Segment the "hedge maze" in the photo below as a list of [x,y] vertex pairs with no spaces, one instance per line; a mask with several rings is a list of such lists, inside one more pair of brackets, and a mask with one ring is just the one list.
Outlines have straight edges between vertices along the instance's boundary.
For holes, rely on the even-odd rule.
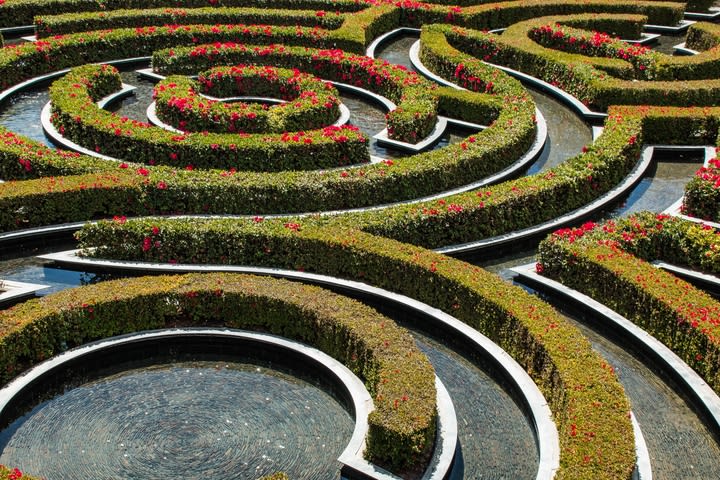
[[[716,146],[720,122],[720,26],[702,21],[689,26],[685,46],[700,53],[679,58],[618,39],[640,40],[644,24],[677,26],[686,11],[707,11],[710,2],[533,0],[528,2],[345,0],[280,0],[266,6],[242,0],[170,1],[0,0],[0,26],[34,25],[36,41],[6,41],[0,52],[0,87],[8,89],[39,76],[68,69],[50,84],[51,122],[59,134],[98,155],[55,150],[0,126],[0,229],[5,233],[89,220],[76,234],[83,255],[94,258],[175,264],[244,265],[298,270],[358,281],[411,297],[443,310],[492,339],[525,369],[545,396],[559,433],[559,479],[630,479],[636,462],[629,402],[615,372],[574,326],[542,300],[474,265],[431,250],[511,234],[546,223],[602,199],[634,171],[647,144]],[[277,324],[273,316],[256,320],[269,331],[316,343],[319,325],[343,348],[328,353],[349,365],[364,380],[376,402],[365,457],[396,472],[423,469],[435,435],[435,388],[432,368],[401,327],[378,330],[379,314],[338,295],[325,296],[313,287],[255,278],[195,274],[105,282],[33,300],[1,312],[0,360],[5,379],[71,346],[121,333],[160,327],[155,318],[181,314],[204,319],[247,306],[246,291],[260,289],[268,303],[299,297],[282,308],[297,309],[296,324]],[[539,244],[537,271],[591,296],[642,326],[681,356],[718,392],[720,306],[711,296],[647,262],[660,259],[717,274],[720,247],[714,223],[719,217],[720,166],[713,159],[688,183],[683,212],[694,220],[650,212],[602,223],[569,224]],[[538,131],[536,105],[523,83],[497,66],[509,67],[560,88],[594,111],[606,114],[601,135],[575,156],[537,174],[512,177],[471,189],[461,188],[509,168],[533,146]],[[357,87],[388,99],[395,107],[385,116],[388,138],[414,144],[429,136],[442,118],[486,126],[449,145],[391,159],[374,159],[369,150],[370,137],[351,124],[338,125],[342,90]],[[141,56],[159,78],[153,99],[160,127],[101,109],[96,102],[122,88],[119,69],[106,63]],[[376,37],[400,27],[419,28],[419,59],[428,70],[459,87],[441,86],[406,68],[365,56],[365,50]],[[272,97],[273,105],[222,100],[229,97]],[[176,311],[159,313],[171,298],[183,303]],[[391,375],[383,370],[396,363],[408,374]],[[8,469],[0,478],[21,478],[22,473]],[[207,301],[187,301],[190,290]]]

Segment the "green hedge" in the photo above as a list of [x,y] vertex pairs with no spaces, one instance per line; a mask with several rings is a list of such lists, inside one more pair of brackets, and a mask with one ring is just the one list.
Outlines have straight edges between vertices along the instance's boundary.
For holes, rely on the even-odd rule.
[[[668,218],[668,216],[645,213],[619,222],[610,222],[602,226],[587,224],[580,228],[559,230],[540,244],[537,269],[543,274],[592,297],[634,322],[670,348],[698,372],[716,392],[720,391],[720,304],[706,293],[696,289],[686,282],[650,264],[647,260],[664,259],[693,264],[710,264],[716,271],[718,263],[716,249],[720,248],[716,232],[689,221]],[[707,259],[698,259],[699,254],[710,253]]]
[[[340,103],[338,91],[329,84],[312,75],[302,73],[298,70],[280,69],[270,66],[239,65],[231,67],[219,67],[200,73],[197,82],[182,76],[172,76],[160,82],[154,89],[157,116],[164,122],[182,130],[190,132],[206,131],[220,133],[285,133],[316,129],[331,125],[340,117]],[[267,97],[285,100],[284,104],[270,106],[254,103],[227,103],[203,98],[202,93],[217,98],[245,96]]]
[[256,25],[261,24],[314,27],[331,30],[339,28],[345,19],[335,7],[329,12],[322,10],[291,10],[247,8],[221,8],[209,7],[192,9],[173,7],[166,8],[72,13],[56,15],[41,15],[34,18],[35,31],[38,38],[96,30],[107,29],[169,25],[174,24],[238,24]]
[[27,42],[0,49],[0,88],[4,89],[39,75],[85,64],[142,56],[150,56],[156,50],[175,46],[203,44],[210,42],[246,42],[256,44],[282,44],[326,48],[341,48],[353,51],[364,50],[364,39],[341,31],[336,38],[331,36],[338,32],[306,27],[226,25],[171,25],[160,27],[148,27],[94,31],[49,38],[33,42]]
[[709,163],[707,167],[700,168],[695,174],[691,181],[686,184],[683,205],[683,212],[689,215],[703,219],[716,222],[720,220],[720,160],[714,157]]
[[589,0],[580,2],[576,0],[536,0],[530,1],[518,0],[516,1],[483,3],[475,6],[462,7],[409,2],[402,2],[402,21],[404,25],[418,27],[434,23],[447,23],[478,30],[489,30],[508,27],[516,23],[547,16],[554,16],[586,14],[637,14],[647,16],[649,23],[660,25],[676,25],[683,17],[684,4],[657,1]]
[[[119,334],[171,326],[178,322],[196,325],[220,324],[233,328],[261,328],[275,334],[309,343],[345,364],[364,381],[374,401],[375,409],[368,417],[369,426],[366,453],[369,459],[397,468],[405,468],[424,460],[433,443],[436,424],[436,403],[435,378],[431,364],[406,330],[400,328],[393,321],[360,303],[316,287],[277,279],[228,274],[193,274],[184,276],[124,279],[68,290],[16,306],[0,313],[0,362],[5,382],[24,368],[73,346]],[[154,228],[148,228],[144,242],[156,245],[164,239]]]
[[366,137],[355,127],[349,126],[324,128],[287,134],[270,134],[244,135],[200,132],[196,133],[180,134],[122,117],[97,107],[94,102],[120,88],[121,78],[116,68],[106,65],[79,66],[51,85],[49,94],[52,106],[51,120],[56,129],[67,138],[103,154],[118,158],[130,158],[149,165],[163,164],[181,168],[212,168],[263,171],[277,171],[336,167],[370,161]]
[[[86,226],[78,234],[83,247],[100,247],[92,253],[98,257],[195,263],[220,263],[298,269],[361,281],[409,296],[444,310],[482,332],[514,357],[538,383],[553,412],[560,434],[561,451],[559,479],[630,478],[635,459],[627,401],[613,372],[592,349],[585,338],[545,303],[480,268],[422,248],[367,234],[354,229],[316,228],[310,218],[294,222],[275,219],[256,221],[186,219],[174,221],[163,219],[143,219],[100,223]],[[146,235],[154,226],[158,227],[159,247],[144,248]]]
[[[89,11],[98,12],[106,12],[122,9],[138,9],[177,8],[179,3],[175,0],[106,0],[101,3],[94,0],[5,0],[0,6],[0,27],[5,27],[32,24],[35,16]],[[332,11],[354,12],[366,8],[365,4],[356,2],[352,0],[280,0],[269,2],[265,0],[222,0],[212,3],[207,0],[185,0],[181,3],[183,8],[201,8],[214,5],[219,9],[227,7],[246,7],[259,8],[265,6],[281,9],[327,10]]]

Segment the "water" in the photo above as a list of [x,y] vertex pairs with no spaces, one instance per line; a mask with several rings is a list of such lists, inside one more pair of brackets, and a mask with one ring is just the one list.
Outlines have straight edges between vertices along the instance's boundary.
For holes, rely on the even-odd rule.
[[354,421],[332,397],[309,384],[275,370],[248,364],[208,362],[181,363],[131,370],[77,387],[37,407],[0,435],[2,451],[0,462],[48,478],[113,478],[136,479],[161,478],[256,478],[281,470],[298,479],[336,478],[340,475],[337,459],[351,437]]
[[534,436],[522,412],[509,395],[485,372],[466,358],[439,342],[417,332],[413,331],[416,342],[422,351],[428,356],[438,376],[447,388],[454,403],[458,424],[458,437],[462,452],[464,475],[454,472],[454,478],[479,479],[533,479],[537,471],[538,460]]
[[0,124],[12,131],[49,146],[53,144],[48,140],[43,131],[40,121],[40,115],[43,108],[49,100],[49,96],[47,88],[42,88],[23,92],[14,96],[6,103],[0,107]]

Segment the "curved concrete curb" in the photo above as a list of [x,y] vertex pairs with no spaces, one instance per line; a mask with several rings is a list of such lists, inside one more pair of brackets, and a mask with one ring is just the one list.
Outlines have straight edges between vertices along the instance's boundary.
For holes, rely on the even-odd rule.
[[[517,281],[544,292],[549,292],[586,310],[590,310],[596,315],[601,316],[612,324],[621,333],[624,341],[649,359],[672,377],[672,381],[676,383],[681,394],[690,398],[693,404],[692,408],[701,413],[707,420],[706,424],[716,435],[720,434],[720,398],[699,375],[671,350],[648,333],[624,317],[591,298],[560,283],[537,274],[534,268],[534,263],[510,269],[518,274]],[[641,461],[650,463],[649,459],[638,459],[638,465]]]
[[[60,354],[36,366],[7,384],[0,392],[0,416],[14,397],[43,378],[53,376],[68,363],[83,362],[91,364],[93,355],[110,350],[117,350],[124,346],[156,343],[173,339],[206,339],[218,338],[227,339],[237,343],[262,345],[264,349],[289,352],[301,356],[324,376],[332,378],[337,386],[341,386],[351,400],[352,413],[355,417],[355,426],[350,441],[338,459],[342,463],[351,469],[360,466],[362,472],[370,478],[380,480],[399,480],[399,478],[365,461],[362,456],[369,427],[367,420],[368,416],[374,409],[372,398],[360,379],[341,363],[319,350],[301,343],[274,335],[229,329],[188,328],[186,329],[173,329],[136,333],[114,337],[84,345]],[[442,382],[436,376],[436,384],[438,388],[438,402],[442,401],[446,408],[439,412],[440,419],[451,427],[444,431],[450,438],[447,444],[440,442],[441,448],[452,448],[453,454],[457,439],[456,435],[452,437],[452,425],[455,425],[454,410]],[[425,475],[424,479],[442,480],[450,468],[441,473]],[[451,467],[452,458],[446,464]]]
[[78,257],[74,251],[43,255],[38,257],[47,260],[51,260],[62,266],[84,269],[101,269],[105,271],[126,271],[151,273],[210,272],[214,271],[237,272],[264,275],[301,281],[321,286],[348,295],[354,294],[373,298],[386,303],[397,305],[432,322],[456,338],[465,341],[482,356],[491,361],[493,367],[512,387],[515,392],[520,392],[521,398],[516,398],[517,403],[525,410],[536,437],[539,457],[539,464],[536,480],[551,479],[559,466],[560,451],[558,434],[551,412],[543,395],[524,369],[507,353],[489,339],[463,322],[440,310],[406,296],[398,294],[362,283],[328,276],[288,270],[268,268],[216,265],[158,264],[135,262],[100,260]]
[[51,286],[8,280],[0,280],[0,308],[2,308],[28,298],[35,296],[38,291],[49,288]]

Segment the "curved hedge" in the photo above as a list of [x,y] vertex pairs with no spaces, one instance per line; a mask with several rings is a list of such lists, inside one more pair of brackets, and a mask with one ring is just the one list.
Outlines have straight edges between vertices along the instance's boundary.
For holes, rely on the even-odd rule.
[[[719,50],[712,50],[698,58],[663,57],[655,54],[641,55],[644,59],[651,58],[656,60],[651,69],[642,72],[645,77],[653,76],[657,81],[632,79],[632,65],[620,59],[593,58],[543,47],[530,38],[531,32],[540,30],[555,22],[576,21],[589,16],[579,16],[538,18],[512,25],[501,36],[456,27],[448,35],[449,42],[460,50],[492,63],[498,63],[524,72],[559,86],[592,107],[605,109],[614,104],[640,104],[690,106],[713,106],[720,103],[720,80],[717,80],[720,55]],[[673,82],[668,79],[686,80],[682,82]]]
[[[296,223],[276,219],[254,220],[144,219],[100,223],[86,226],[78,233],[82,247],[99,247],[91,253],[99,257],[185,263],[215,263],[264,266],[302,270],[357,280],[406,295],[444,310],[482,332],[514,357],[531,375],[544,393],[558,425],[561,447],[561,469],[555,478],[590,479],[629,478],[635,459],[627,402],[612,369],[601,360],[578,330],[561,318],[551,307],[520,289],[507,284],[498,277],[477,267],[419,247],[368,234],[355,229],[316,228],[308,218]],[[156,226],[158,246],[146,240]]]
[[[106,0],[101,3],[94,0],[5,0],[0,6],[0,27],[32,24],[35,16],[52,15],[63,13],[96,12],[105,12],[122,9],[136,9],[177,8],[177,0]],[[366,8],[364,4],[349,0],[277,0],[272,2],[274,7],[285,9],[320,9],[334,11],[338,10],[352,12]],[[201,8],[215,5],[219,10],[223,7],[257,7],[259,2],[252,0],[222,0],[222,2],[210,2],[206,0],[183,0],[183,8]]]
[[[278,133],[317,129],[333,124],[340,116],[340,103],[338,91],[331,85],[311,75],[302,73],[298,70],[280,69],[270,66],[238,65],[231,67],[219,67],[200,73],[197,82],[183,76],[174,76],[161,81],[154,89],[157,116],[164,122],[184,131],[200,131],[250,133]],[[203,94],[222,99],[243,96],[252,96],[278,99],[286,102],[279,105],[271,106],[255,103],[227,103],[204,97]]]
[[[261,328],[275,334],[309,343],[345,364],[364,381],[374,400],[375,410],[369,415],[366,457],[399,469],[418,463],[432,446],[435,432],[436,408],[435,376],[431,365],[407,331],[397,326],[393,321],[360,303],[317,287],[266,277],[226,274],[192,274],[183,276],[147,277],[109,281],[68,290],[24,303],[0,313],[0,362],[3,380],[7,381],[27,366],[57,354],[70,347],[94,340],[125,333],[171,326],[177,322],[195,325],[219,324],[234,328]],[[147,234],[155,235],[151,227]]]
[[331,127],[294,133],[290,136],[270,133],[251,135],[212,133],[207,132],[180,134],[122,117],[99,108],[94,102],[120,88],[122,80],[116,68],[106,65],[88,65],[75,68],[64,77],[54,82],[49,92],[52,109],[51,121],[57,130],[67,138],[105,155],[120,158],[131,158],[149,165],[164,164],[182,168],[217,168],[262,171],[280,171],[298,169],[330,168],[369,161],[366,138],[355,126]]
[[391,138],[412,143],[416,143],[430,134],[437,122],[437,96],[433,93],[437,87],[404,67],[335,49],[327,50],[311,50],[307,48],[272,45],[264,48],[229,42],[181,48],[171,48],[154,52],[152,59],[153,71],[162,74],[184,74],[189,75],[216,65],[234,65],[246,63],[278,66],[308,70],[326,79],[365,88],[388,98],[397,104],[397,108],[387,114],[388,134]]
[[[439,98],[439,111],[470,121],[488,124],[498,119],[494,125],[462,142],[437,150],[348,171],[260,173],[245,172],[241,175],[225,171],[176,171],[160,166],[145,166],[129,163],[114,164],[65,152],[58,152],[0,128],[0,176],[5,179],[27,179],[39,176],[81,174],[97,171],[130,179],[135,178],[134,189],[125,201],[117,203],[109,210],[92,210],[69,199],[61,204],[72,214],[55,214],[55,199],[62,195],[47,179],[34,180],[19,188],[17,182],[0,184],[0,200],[5,218],[0,224],[3,230],[69,221],[77,221],[104,215],[129,215],[155,212],[214,213],[241,213],[256,214],[338,209],[365,206],[414,198],[462,185],[497,171],[521,156],[532,144],[534,131],[534,108],[530,98],[517,81],[496,70],[483,69],[475,75],[489,75],[488,81],[494,83],[493,94],[479,94],[442,88],[435,90]],[[69,196],[78,188],[84,188],[82,195],[97,195],[96,203],[112,204],[104,200],[105,192],[86,176],[84,182],[66,181],[76,186],[66,189]],[[261,56],[279,65],[282,57]],[[251,49],[259,55],[266,49]]]
[[720,391],[720,304],[710,296],[671,274],[648,264],[649,260],[662,259],[692,265],[707,265],[718,271],[720,242],[713,228],[660,214],[642,213],[617,222],[611,221],[601,226],[589,223],[580,228],[559,230],[541,243],[538,258],[538,271],[598,300],[640,326],[675,352],[697,371],[716,392]]

